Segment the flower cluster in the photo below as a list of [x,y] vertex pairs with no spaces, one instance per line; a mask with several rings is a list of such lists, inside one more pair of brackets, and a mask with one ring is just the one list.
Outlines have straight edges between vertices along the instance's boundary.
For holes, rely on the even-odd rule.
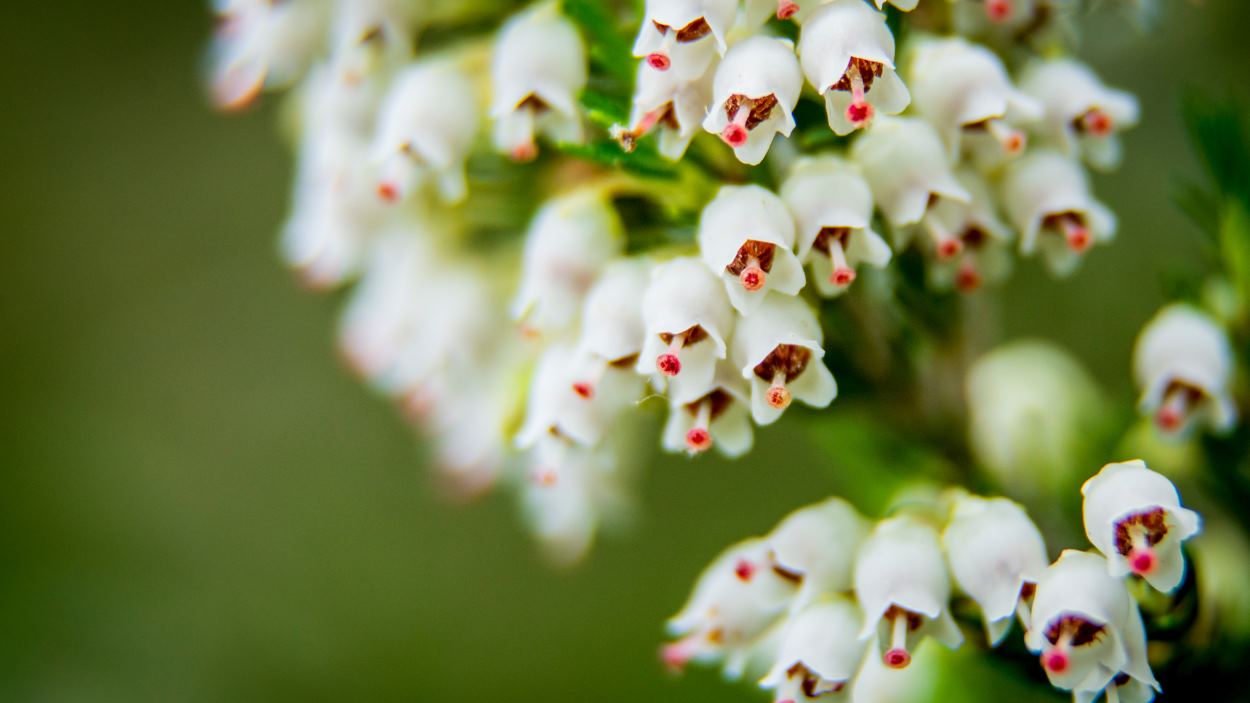
[[881,680],[871,669],[907,669],[919,644],[928,637],[956,649],[964,637],[951,612],[952,593],[965,595],[980,608],[987,642],[996,647],[1018,619],[1026,641],[1055,687],[1072,693],[1078,703],[1104,696],[1109,701],[1150,701],[1159,687],[1146,656],[1146,635],[1139,607],[1124,577],[1139,578],[1160,592],[1174,592],[1182,582],[1185,565],[1180,545],[1200,530],[1199,516],[1182,506],[1172,482],[1138,460],[1107,465],[1082,487],[1085,531],[1097,551],[1065,550],[1050,564],[1042,534],[1019,505],[1005,498],[981,498],[954,489],[932,511],[906,510],[872,524],[837,497],[793,512],[765,536],[742,541],[719,555],[701,575],[686,605],[668,623],[676,640],[662,649],[664,662],[677,669],[690,662],[720,666],[731,679],[750,675],[778,701],[878,700],[871,691]]

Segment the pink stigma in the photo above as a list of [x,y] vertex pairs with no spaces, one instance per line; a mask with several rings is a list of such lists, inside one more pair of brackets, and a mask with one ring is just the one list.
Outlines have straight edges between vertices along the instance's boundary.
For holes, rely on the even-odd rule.
[[1059,649],[1051,649],[1043,654],[1041,658],[1041,662],[1044,668],[1048,671],[1055,674],[1062,674],[1069,668],[1069,656],[1063,651]]
[[649,66],[660,71],[667,71],[671,65],[671,61],[667,55],[656,52],[648,55],[646,60]]
[[756,566],[748,560],[742,559],[737,562],[734,573],[739,580],[746,582],[750,581],[753,577],[756,570]]
[[733,148],[738,148],[742,146],[747,142],[749,135],[748,129],[743,125],[732,123],[725,127],[720,136],[724,142]]
[[694,428],[686,433],[686,443],[688,448],[693,452],[703,452],[712,446],[712,439],[710,434],[706,429],[700,428]]
[[742,287],[749,292],[754,292],[759,290],[765,285],[766,277],[765,273],[761,268],[754,266],[749,266],[742,271],[739,277]]
[[786,409],[791,401],[791,394],[784,386],[774,385],[767,390],[766,399],[770,406],[780,409]]
[[830,277],[830,282],[835,285],[841,287],[849,286],[856,279],[856,271],[848,267],[841,267],[834,270]]
[[787,20],[793,17],[800,9],[798,4],[790,0],[778,0],[778,8],[776,13],[776,17],[781,20]]
[[1023,133],[1018,131],[1013,131],[1004,140],[1002,144],[1004,151],[1010,155],[1016,155],[1023,151],[1026,144],[1026,139]]
[[377,190],[378,195],[384,202],[393,203],[397,201],[399,197],[399,191],[396,185],[389,182],[383,182],[378,185]]
[[956,277],[956,287],[962,292],[970,292],[979,288],[981,284],[981,278],[977,270],[969,266],[965,266],[960,269]]
[[1159,410],[1156,416],[1156,422],[1161,429],[1171,432],[1180,428],[1183,420],[1183,414],[1177,409],[1170,406],[1165,406]]
[[991,21],[998,23],[1004,22],[1011,18],[1013,12],[1013,8],[1011,0],[986,0],[985,5],[986,14]]
[[529,162],[536,158],[538,151],[536,146],[531,143],[525,143],[517,146],[513,148],[510,155],[513,160],[517,162]]
[[673,354],[666,353],[658,356],[656,363],[657,370],[662,374],[666,376],[675,376],[679,374],[681,370],[681,363],[678,357]]
[[1082,121],[1084,129],[1089,133],[1098,137],[1104,137],[1110,135],[1114,128],[1114,122],[1108,114],[1100,109],[1094,108],[1087,112]]
[[673,673],[681,673],[693,655],[689,643],[683,640],[662,646],[660,655],[661,659],[666,667]]
[[899,648],[892,648],[885,653],[883,659],[884,663],[889,667],[895,669],[902,669],[907,667],[911,660],[911,656],[906,650]]
[[857,127],[862,126],[873,118],[874,111],[873,106],[867,102],[854,102],[846,108],[846,117],[851,123]]
[[961,252],[963,247],[959,239],[944,239],[939,245],[937,249],[937,254],[939,259],[949,259],[957,255]]
[[1080,253],[1085,251],[1090,245],[1092,238],[1088,229],[1083,226],[1074,226],[1067,231],[1066,236],[1068,246],[1073,252]]
[[573,391],[579,396],[585,399],[592,399],[594,396],[594,386],[588,382],[573,382],[572,387]]
[[1131,550],[1128,556],[1129,565],[1134,574],[1144,576],[1153,572],[1157,565],[1157,558],[1153,550],[1149,548]]

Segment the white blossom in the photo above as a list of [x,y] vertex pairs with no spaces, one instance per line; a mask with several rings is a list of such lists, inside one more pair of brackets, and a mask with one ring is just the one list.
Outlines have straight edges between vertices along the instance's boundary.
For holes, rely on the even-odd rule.
[[659,131],[658,148],[661,155],[671,160],[679,160],[698,131],[706,114],[706,106],[711,102],[712,78],[711,73],[689,80],[684,80],[676,72],[652,70],[643,63],[638,69],[629,127],[615,126],[611,134],[626,151],[633,151],[639,139],[654,131]]
[[951,518],[943,534],[943,544],[954,581],[981,607],[988,641],[996,646],[1008,632],[1013,615],[1020,615],[1022,627],[1030,625],[1026,598],[1048,565],[1045,543],[1038,529],[1019,505],[1005,498],[988,499],[964,494],[956,499]]
[[608,265],[599,279],[587,294],[581,316],[582,321],[578,344],[578,366],[586,370],[585,375],[574,383],[574,391],[583,397],[592,398],[597,394],[600,383],[606,377],[611,386],[621,386],[612,380],[618,373],[637,378],[634,369],[642,349],[645,332],[642,318],[640,301],[649,282],[652,264],[642,259],[623,259]]
[[543,438],[530,452],[530,475],[521,487],[521,508],[526,521],[534,535],[542,544],[547,555],[556,563],[567,565],[579,561],[589,549],[601,524],[621,508],[623,501],[620,473],[612,451],[603,447],[588,449],[571,445],[556,438]]
[[1040,249],[1050,269],[1057,275],[1069,275],[1079,264],[1083,255],[1093,244],[1107,242],[1114,237],[1117,223],[1114,214],[1090,195],[1087,173],[1078,163],[1056,152],[1041,150],[1031,152],[1009,164],[1001,184],[1001,198],[1007,215],[1021,235],[1020,249],[1023,254],[1029,255]]
[[250,105],[263,88],[285,87],[299,77],[312,61],[316,52],[322,48],[328,16],[327,4],[321,0],[288,0],[279,4],[265,0],[228,0],[217,4],[218,25],[211,54],[211,85],[214,102],[223,109],[236,110]]
[[575,26],[561,15],[553,1],[535,6],[515,16],[504,25],[496,42],[491,68],[493,99],[491,115],[494,120],[494,140],[496,149],[519,161],[527,161],[537,156],[536,133],[542,133],[555,142],[581,143],[583,134],[578,98],[588,79],[586,49]]
[[644,17],[633,48],[634,57],[645,58],[644,65],[653,71],[671,74],[678,80],[689,81],[703,76],[717,56],[725,54],[727,36],[737,16],[737,0],[647,0]]
[[1091,543],[1105,555],[1111,575],[1121,577],[1130,572],[1142,577],[1153,587],[1164,592],[1174,591],[1181,583],[1185,567],[1181,543],[1199,533],[1201,522],[1198,514],[1181,506],[1177,489],[1165,476],[1149,469],[1142,460],[1107,464],[1082,486],[1084,529]]
[[1197,425],[1208,425],[1216,431],[1226,431],[1236,423],[1237,410],[1229,389],[1234,369],[1233,351],[1227,335],[1211,317],[1195,308],[1180,303],[1164,307],[1143,329],[1137,339],[1134,355],[1134,373],[1141,395],[1139,406],[1141,412],[1154,415],[1158,427],[1167,433],[1183,433]]
[[962,642],[962,636],[949,611],[950,583],[938,535],[934,529],[914,518],[899,516],[879,522],[861,548],[855,565],[854,585],[865,619],[861,639],[874,641],[874,651],[882,651],[882,661],[892,668],[904,668],[910,663],[912,654],[923,637],[930,636],[953,649]]
[[705,130],[717,135],[733,149],[736,156],[743,163],[755,165],[763,161],[777,133],[788,137],[795,125],[792,113],[801,93],[802,75],[791,41],[759,35],[742,41],[730,48],[716,69],[713,84],[713,101],[703,125]]
[[[596,393],[589,397],[574,389],[581,375],[573,348],[562,344],[553,344],[546,349],[539,361],[531,382],[524,424],[517,433],[516,446],[527,450],[549,437],[556,437],[584,447],[595,447],[609,431],[620,409],[620,393],[613,393],[603,382]],[[626,385],[629,380],[627,376],[621,383]]]
[[896,73],[894,63],[895,46],[893,37],[885,23],[885,15],[874,10],[860,0],[836,0],[817,9],[804,23],[798,46],[802,68],[808,80],[825,99],[829,126],[840,136],[870,124],[875,114],[894,115],[906,108],[911,99],[907,88]]
[[700,217],[698,240],[703,262],[722,279],[731,302],[742,315],[749,315],[757,310],[770,291],[786,295],[796,295],[805,282],[801,265],[793,250],[795,242],[794,222],[785,204],[777,195],[758,185],[735,186],[725,185],[704,209]]
[[410,9],[403,0],[356,0],[337,3],[331,31],[331,62],[340,80],[349,86],[367,83],[369,78],[378,76],[389,79],[391,73],[410,59],[413,52],[412,39],[413,29]]
[[719,361],[716,365],[714,384],[708,392],[695,399],[671,404],[662,435],[662,446],[669,452],[685,452],[692,455],[703,453],[714,446],[725,456],[736,458],[749,451],[753,443],[753,434],[749,406],[749,392],[746,382],[727,361]]
[[1120,131],[1135,126],[1139,118],[1138,100],[1132,94],[1105,86],[1088,66],[1072,59],[1061,58],[1033,63],[1021,75],[1020,88],[1038,100],[1043,108],[1040,127],[1046,137],[1071,157],[1081,154],[1091,166],[1103,170],[1114,168],[1121,159]]
[[879,207],[891,225],[898,228],[919,222],[933,203],[945,198],[967,203],[970,196],[955,178],[948,161],[947,152],[936,132],[928,123],[916,118],[882,117],[854,142],[851,152],[853,159],[861,168]]
[[964,292],[976,290],[984,284],[996,284],[1006,279],[1012,268],[1012,253],[1009,246],[1014,241],[1014,232],[1004,224],[997,212],[996,201],[986,180],[971,169],[962,168],[954,173],[959,183],[970,196],[968,203],[947,199],[939,200],[926,215],[918,229],[923,231],[927,251],[932,252],[927,268],[929,281],[935,288],[947,290],[954,288]]
[[804,607],[824,594],[849,592],[852,588],[854,559],[869,527],[865,519],[845,500],[835,497],[794,511],[780,522],[764,539],[767,544],[773,570],[800,583],[800,590],[793,604],[795,610]]
[[430,298],[438,300],[438,289],[428,288],[429,269],[436,270],[441,264],[432,258],[430,242],[418,232],[402,227],[392,227],[381,234],[373,244],[360,282],[352,291],[339,324],[339,348],[347,363],[363,377],[386,390],[392,390],[386,383],[387,375],[397,364],[424,306]]
[[863,659],[865,646],[858,636],[862,623],[862,616],[855,602],[843,596],[837,596],[808,605],[796,614],[786,628],[775,664],[760,683],[762,687],[774,691],[774,700],[804,703],[815,700],[823,702],[849,700],[849,686]]
[[733,340],[732,360],[743,376],[751,382],[751,414],[757,424],[767,425],[777,421],[794,398],[816,408],[827,407],[837,395],[837,386],[832,374],[823,362],[823,334],[815,314],[806,302],[796,297],[770,294],[751,316],[740,319]]

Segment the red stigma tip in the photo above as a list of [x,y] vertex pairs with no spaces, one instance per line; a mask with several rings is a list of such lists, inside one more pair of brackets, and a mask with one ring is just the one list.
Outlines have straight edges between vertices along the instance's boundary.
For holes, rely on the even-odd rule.
[[677,642],[665,645],[661,648],[660,657],[666,668],[673,673],[681,673],[690,659],[690,655],[687,651],[687,647],[681,642]]
[[657,370],[662,374],[668,376],[675,376],[679,374],[681,370],[681,363],[679,359],[676,355],[666,353],[658,356],[656,363]]
[[1064,652],[1057,649],[1052,649],[1042,655],[1041,662],[1044,668],[1048,671],[1055,674],[1060,674],[1066,671],[1069,665],[1069,656]]
[[712,446],[712,439],[710,434],[706,429],[700,428],[694,428],[686,433],[686,443],[689,450],[693,452],[703,452]]
[[1129,553],[1128,558],[1130,569],[1139,576],[1143,576],[1153,572],[1157,564],[1157,557],[1152,549],[1147,548],[1142,550],[1133,550]]
[[981,286],[981,278],[979,274],[975,269],[967,268],[963,268],[958,273],[956,279],[956,286],[960,291],[965,293],[973,291],[977,289]]
[[660,71],[667,71],[671,65],[671,61],[667,55],[656,52],[648,55],[646,59],[649,66]]
[[848,267],[834,269],[830,277],[830,282],[835,285],[841,287],[849,286],[856,279],[856,271]]
[[1013,132],[1004,140],[1003,145],[1004,150],[1007,154],[1014,155],[1018,154],[1023,151],[1026,144],[1026,138],[1022,132]]
[[1080,253],[1085,251],[1090,246],[1092,239],[1088,228],[1081,226],[1073,228],[1067,235],[1067,242],[1069,247],[1073,252]]
[[1163,407],[1158,412],[1156,416],[1156,422],[1159,427],[1164,430],[1170,432],[1178,430],[1182,424],[1183,418],[1182,414],[1174,408],[1170,407]]
[[379,198],[388,203],[395,203],[399,198],[399,191],[396,185],[389,182],[383,182],[378,184],[377,191]]
[[883,658],[884,663],[889,667],[895,669],[901,669],[905,668],[910,664],[911,656],[906,650],[898,648],[894,648],[887,651]]
[[573,391],[579,396],[585,399],[592,399],[594,396],[594,386],[588,382],[574,382],[572,386]]
[[755,266],[751,266],[743,270],[739,276],[742,287],[746,290],[752,292],[758,291],[765,285],[766,275],[763,270]]
[[1114,130],[1114,122],[1110,116],[1105,112],[1096,108],[1089,111],[1085,116],[1083,120],[1083,124],[1086,131],[1095,136],[1102,137],[1108,136]]
[[1010,0],[986,0],[985,6],[986,14],[991,21],[997,23],[1006,21],[1011,18],[1013,11],[1013,7]]
[[874,112],[873,106],[870,103],[864,102],[862,103],[852,103],[846,110],[846,117],[852,124],[858,127],[862,126],[872,119]]
[[725,143],[733,148],[738,148],[744,145],[747,141],[749,136],[749,132],[745,126],[731,123],[725,127],[721,134],[721,138]]
[[538,151],[536,146],[532,143],[528,143],[517,146],[513,148],[510,155],[513,160],[517,162],[529,162],[536,158]]
[[963,247],[961,242],[957,239],[946,239],[940,243],[937,249],[937,254],[940,259],[949,259],[957,255],[961,252]]
[[770,406],[780,409],[786,409],[791,401],[791,394],[787,389],[781,386],[772,386],[767,390],[766,399]]
[[798,4],[794,2],[783,0],[781,0],[778,5],[778,9],[776,13],[777,18],[781,20],[787,20],[792,18],[798,11],[800,9]]
[[742,581],[746,582],[752,579],[756,571],[756,567],[752,562],[743,559],[738,561],[735,567],[735,576]]

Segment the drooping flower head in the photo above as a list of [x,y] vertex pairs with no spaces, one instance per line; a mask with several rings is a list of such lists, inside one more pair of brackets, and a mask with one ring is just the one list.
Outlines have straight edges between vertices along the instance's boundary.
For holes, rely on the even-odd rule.
[[806,703],[817,700],[823,703],[850,699],[850,683],[859,668],[865,649],[858,635],[862,627],[862,616],[855,602],[841,595],[810,604],[796,614],[786,629],[775,664],[761,682],[761,687],[772,690],[774,700],[779,702]]
[[690,401],[671,403],[662,436],[662,446],[669,452],[685,452],[691,455],[700,454],[713,447],[725,456],[736,458],[749,451],[754,441],[749,408],[749,388],[735,368],[724,360],[717,362],[713,387],[703,395]]
[[529,449],[544,441],[557,440],[592,449],[608,434],[620,408],[618,404],[604,403],[609,394],[601,392],[589,399],[575,390],[579,376],[574,348],[561,344],[553,344],[546,349],[539,361],[531,381],[524,423],[516,434],[517,448]]
[[967,203],[970,196],[955,178],[948,161],[948,154],[936,132],[928,123],[917,118],[894,118],[879,118],[874,125],[857,139],[852,147],[852,159],[859,165],[885,218],[895,229],[920,222],[928,210],[943,198]]
[[1166,433],[1179,434],[1204,423],[1217,431],[1226,431],[1236,423],[1237,411],[1229,390],[1234,367],[1232,347],[1226,334],[1213,319],[1198,309],[1178,304],[1165,307],[1144,327],[1137,340],[1134,355],[1134,373],[1142,395],[1139,404],[1141,412],[1154,415],[1157,426]]
[[796,295],[805,282],[802,267],[793,251],[795,240],[794,222],[784,202],[769,190],[757,185],[723,186],[715,197],[704,209],[700,218],[698,238],[702,258],[709,269],[723,280],[730,300],[739,313],[750,315],[758,308],[770,291],[785,295]]
[[1000,283],[1010,274],[1013,262],[1009,245],[1014,241],[1014,232],[1002,222],[997,212],[996,202],[985,179],[970,169],[962,168],[954,175],[971,198],[966,203],[948,199],[939,200],[925,217],[919,229],[923,230],[926,251],[932,253],[927,262],[928,280],[933,287],[942,290],[956,289],[962,292],[971,292],[983,286]]
[[796,610],[814,601],[824,594],[849,592],[853,586],[852,578],[855,557],[868,531],[868,522],[845,500],[835,497],[794,511],[780,522],[764,539],[768,547],[772,568],[800,584],[800,590],[793,604]]
[[710,74],[690,80],[684,80],[674,72],[655,71],[644,64],[638,70],[629,127],[617,126],[612,131],[612,135],[627,153],[634,150],[639,139],[658,130],[658,149],[661,155],[671,160],[679,160],[685,152],[690,142],[700,129],[711,99],[712,80]]
[[647,0],[644,17],[633,48],[633,55],[644,60],[643,65],[652,71],[669,73],[679,80],[689,81],[703,76],[717,56],[725,54],[727,35],[737,16],[737,0]]
[[1026,69],[1021,78],[1020,87],[1042,105],[1041,127],[1045,135],[1066,154],[1075,158],[1079,153],[1091,167],[1107,171],[1119,164],[1121,154],[1119,133],[1136,125],[1139,118],[1139,106],[1136,97],[1126,92],[1108,87],[1085,65],[1072,59],[1062,58],[1036,62]]
[[737,158],[745,164],[756,165],[763,161],[777,133],[788,137],[796,125],[792,113],[798,101],[802,86],[802,75],[791,41],[759,35],[742,41],[730,48],[716,69],[713,84],[713,101],[703,125],[705,130],[717,135],[733,149]]
[[585,367],[586,375],[575,381],[573,388],[576,393],[588,399],[596,396],[601,382],[606,378],[610,382],[619,372],[632,375],[642,349],[645,332],[639,302],[649,282],[652,265],[649,261],[631,258],[620,260],[608,265],[586,296],[581,317],[581,329],[577,347],[580,367]]
[[289,0],[279,3],[262,0],[220,0],[214,4],[219,19],[211,55],[211,89],[215,104],[225,110],[238,110],[250,105],[263,88],[285,87],[300,76],[311,63],[317,51],[323,47],[329,8],[323,0]]
[[622,486],[622,467],[617,465],[612,451],[605,447],[589,449],[551,440],[543,440],[530,451],[530,477],[522,483],[520,498],[522,513],[533,534],[541,543],[547,556],[558,565],[570,565],[582,559],[588,551],[601,524],[625,508]]
[[799,298],[774,294],[767,296],[753,314],[740,320],[733,341],[732,361],[751,384],[751,403],[752,415],[757,424],[766,425],[775,422],[795,399],[817,408],[827,407],[837,395],[837,386],[832,374],[823,362],[823,334],[816,316],[808,304]]

